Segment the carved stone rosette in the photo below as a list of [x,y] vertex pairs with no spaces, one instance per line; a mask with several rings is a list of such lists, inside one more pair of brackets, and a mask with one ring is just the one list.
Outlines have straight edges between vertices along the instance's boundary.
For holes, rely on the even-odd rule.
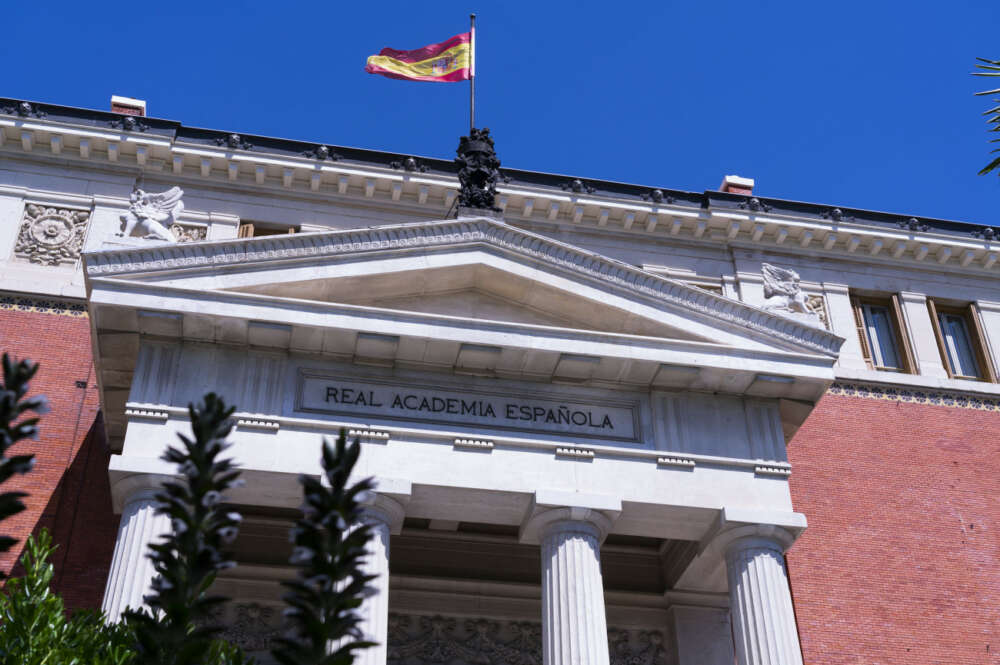
[[73,264],[79,259],[90,214],[88,211],[28,204],[25,210],[14,251],[15,257],[24,261],[36,264],[56,266],[63,264]]
[[499,170],[500,162],[495,152],[493,139],[489,136],[489,128],[480,129],[472,128],[469,135],[461,138],[455,161],[459,168],[458,177],[461,183],[457,201],[459,207],[489,210],[499,212],[501,208],[495,207],[496,185],[501,176]]

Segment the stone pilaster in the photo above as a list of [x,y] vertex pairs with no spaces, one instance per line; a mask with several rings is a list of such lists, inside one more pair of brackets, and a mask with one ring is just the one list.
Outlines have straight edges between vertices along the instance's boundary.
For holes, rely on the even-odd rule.
[[726,550],[726,561],[735,647],[738,663],[742,665],[802,665],[802,657],[783,555],[784,548],[779,539],[747,534],[730,542]]
[[127,608],[139,609],[145,607],[144,596],[148,595],[154,574],[153,562],[148,558],[148,546],[170,531],[170,522],[167,516],[156,514],[155,477],[150,476],[148,486],[134,490],[125,499],[111,566],[102,605],[102,609],[109,623],[117,623]]

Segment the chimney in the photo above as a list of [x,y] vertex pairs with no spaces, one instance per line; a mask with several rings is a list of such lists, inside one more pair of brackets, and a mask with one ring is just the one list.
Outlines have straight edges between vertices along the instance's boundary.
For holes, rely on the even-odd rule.
[[136,116],[146,116],[146,104],[145,100],[136,99],[117,95],[111,95],[111,111],[120,114]]
[[718,191],[737,194],[749,195],[753,193],[754,179],[742,177],[737,175],[726,175],[723,180]]

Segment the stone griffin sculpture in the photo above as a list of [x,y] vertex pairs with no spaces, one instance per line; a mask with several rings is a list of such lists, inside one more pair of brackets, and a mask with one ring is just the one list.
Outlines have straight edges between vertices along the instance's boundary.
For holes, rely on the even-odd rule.
[[814,314],[807,302],[806,297],[801,291],[799,274],[793,270],[777,267],[767,263],[762,263],[762,272],[764,283],[764,297],[767,301],[764,306],[765,309],[804,314]]
[[121,217],[121,235],[176,242],[176,238],[169,228],[177,222],[184,205],[182,200],[183,190],[176,186],[162,193],[148,193],[136,186],[131,193],[129,212]]
[[458,175],[460,186],[458,197],[458,206],[500,212],[499,208],[495,206],[496,184],[500,176],[499,168],[500,162],[496,155],[493,141],[487,128],[481,129],[472,128],[469,135],[461,138],[455,161],[459,168]]

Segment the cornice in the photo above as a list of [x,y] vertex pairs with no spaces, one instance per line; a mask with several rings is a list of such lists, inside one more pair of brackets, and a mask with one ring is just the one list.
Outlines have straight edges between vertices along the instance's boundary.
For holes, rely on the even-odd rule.
[[[507,182],[498,185],[498,204],[509,218],[569,224],[636,236],[672,237],[782,251],[799,252],[894,265],[984,275],[1000,270],[1000,241],[982,234],[981,225],[714,191],[692,192],[513,169],[502,169]],[[119,114],[30,102],[27,115],[18,111],[22,101],[0,98],[0,151],[85,165],[141,170],[150,176],[196,180],[288,195],[308,194],[406,209],[424,210],[433,217],[450,208],[456,194],[455,167],[451,160],[417,157],[424,170],[402,169],[406,155],[188,127],[174,121],[146,117],[129,131]],[[569,186],[578,181],[586,186]]]
[[362,253],[447,247],[481,243],[543,262],[591,279],[625,288],[633,292],[825,354],[835,357],[843,340],[834,334],[671,279],[658,276],[621,262],[486,218],[464,219],[374,227],[362,229],[192,243],[156,245],[148,248],[112,250],[85,253],[84,264],[88,278],[136,273],[234,266],[257,263],[354,255]]

